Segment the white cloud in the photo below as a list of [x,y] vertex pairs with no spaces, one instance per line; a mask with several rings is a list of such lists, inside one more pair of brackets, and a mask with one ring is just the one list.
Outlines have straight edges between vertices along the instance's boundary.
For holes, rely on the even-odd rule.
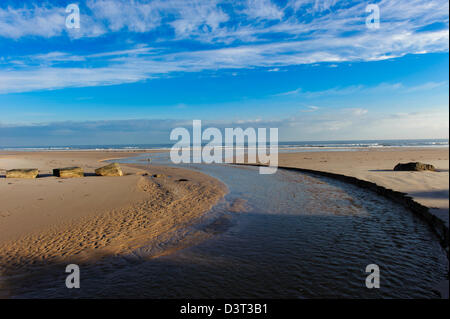
[[429,82],[415,86],[410,87],[404,90],[408,93],[410,93],[420,91],[427,91],[442,87],[447,86],[448,86],[448,82],[444,81],[440,82]]
[[275,4],[270,1],[272,0],[246,0],[246,7],[243,12],[251,18],[253,19],[257,19],[278,20],[282,19],[284,14],[282,9],[281,9]]
[[[414,53],[449,52],[449,28],[422,32],[422,28],[434,23],[448,24],[448,0],[414,0],[380,1],[382,27],[375,31],[365,29],[365,1],[348,4],[330,0],[290,1],[283,8],[268,0],[252,0],[238,4],[227,1],[195,0],[148,1],[138,0],[87,0],[86,5],[90,12],[82,12],[81,30],[67,32],[64,27],[65,17],[64,8],[48,5],[17,8],[0,8],[0,37],[17,39],[28,36],[43,37],[47,38],[67,35],[73,38],[104,36],[109,32],[143,33],[165,27],[173,31],[173,36],[167,36],[152,44],[152,49],[142,44],[131,48],[125,43],[111,51],[96,51],[83,55],[72,54],[61,50],[41,53],[23,57],[4,57],[0,62],[0,93],[21,92],[33,90],[127,83],[153,78],[176,71],[191,72],[229,68],[234,69],[265,67],[277,72],[283,66],[329,62],[331,67],[341,62],[385,60]],[[167,45],[167,41],[177,41],[184,39],[191,39],[209,44],[209,49],[193,50],[188,47]],[[300,92],[304,94],[318,95],[313,92]],[[341,89],[324,93],[338,93]],[[349,91],[362,88],[348,88]]]
[[[206,120],[201,122],[203,127],[216,127],[220,129],[227,127],[278,127],[280,140],[290,141],[309,140],[343,140],[366,139],[407,139],[448,138],[449,120],[449,111],[448,106],[429,106],[426,110],[422,111],[399,113],[388,113],[368,112],[363,108],[330,108],[326,106],[310,106],[306,108],[315,112],[299,112],[288,118],[244,118],[237,120]],[[0,145],[4,146],[13,145],[42,145],[43,141],[47,144],[61,145],[102,144],[112,140],[116,143],[160,143],[169,142],[168,137],[171,129],[177,127],[192,127],[192,121],[170,119],[134,120],[70,121],[50,123],[14,124],[0,123]],[[175,104],[175,108],[184,108],[185,104]],[[60,136],[61,132],[70,132],[69,136]]]
[[26,6],[19,8],[8,7],[4,8],[0,7],[0,37],[16,39],[29,36],[38,37],[49,38],[67,35],[72,38],[91,37],[98,37],[106,32],[105,28],[94,20],[91,16],[81,13],[81,21],[83,21],[83,28],[79,29],[67,29],[65,25],[67,13],[65,11],[65,7],[47,6],[41,6],[36,5],[28,7]]
[[339,1],[337,0],[315,0],[314,3],[314,10],[317,11],[324,11],[329,10]]
[[[21,92],[32,90],[61,88],[66,86],[73,87],[127,83],[152,78],[175,71],[191,72],[229,68],[234,69],[257,67],[275,67],[302,64],[309,64],[326,61],[342,62],[346,61],[375,60],[384,57],[387,51],[393,56],[401,55],[409,51],[416,51],[421,49],[425,46],[443,50],[448,43],[448,30],[414,34],[381,41],[372,45],[372,37],[365,35],[342,39],[332,39],[325,42],[320,38],[302,41],[282,42],[247,45],[216,49],[170,53],[165,52],[160,49],[155,52],[151,49],[143,46],[128,50],[108,52],[102,52],[95,55],[75,56],[61,52],[44,54],[48,63],[59,61],[63,58],[71,62],[71,67],[36,66],[28,61],[26,56],[21,59],[24,65],[12,70],[0,70],[0,93]],[[347,94],[362,89],[356,86],[343,89],[332,89],[325,92],[301,92],[312,97],[321,94]],[[95,65],[94,57],[112,57],[101,61],[103,65],[99,67]],[[77,60],[82,61],[82,67],[72,65]]]
[[343,96],[357,94],[374,94],[391,92],[406,93],[410,93],[420,91],[427,91],[443,87],[448,86],[448,81],[443,81],[441,82],[428,82],[416,85],[406,86],[401,83],[382,83],[370,87],[362,85],[355,85],[344,87],[339,87],[318,91],[306,91],[301,88],[298,88],[294,90],[276,94],[273,96],[285,96],[296,95],[308,98],[317,98],[327,96]]
[[[262,41],[261,37],[274,32],[288,34],[291,39],[307,35],[314,36],[326,34],[331,38],[338,37],[345,32],[365,32],[365,11],[366,1],[349,3],[333,0],[290,0],[285,7],[280,7],[270,0],[252,0],[231,2],[226,0],[155,0],[151,1],[137,0],[86,0],[87,13],[82,9],[82,32],[77,36],[98,36],[109,30],[115,32],[121,29],[132,32],[147,32],[161,26],[172,26],[175,30],[178,38],[188,38],[195,37],[202,41]],[[375,33],[384,35],[391,34],[413,32],[420,28],[436,22],[448,23],[448,1],[444,0],[385,0],[378,3],[381,9],[382,27]],[[25,8],[0,8],[0,14],[2,25],[0,36],[16,38],[27,35],[56,36],[63,32],[65,15],[63,8],[55,6],[35,6]],[[226,26],[221,24],[230,20],[229,14],[224,12],[221,6],[228,6],[236,19]],[[270,24],[263,23],[259,20],[270,20]],[[292,8],[297,11],[294,15],[289,12]],[[242,11],[247,18],[242,19]]]
[[362,108],[358,108],[330,109],[322,106],[319,111],[301,113],[301,115],[282,120],[272,125],[278,125],[282,138],[286,140],[328,140],[381,139],[407,139],[448,138],[449,119],[448,107],[430,107],[425,111],[399,114],[379,113],[374,112],[373,115]]
[[[256,127],[265,128],[275,127],[279,128],[280,140],[290,141],[309,140],[343,140],[366,139],[403,139],[448,138],[449,121],[448,107],[431,107],[424,112],[381,114],[362,112],[350,108],[337,110],[322,107],[316,112],[309,112],[287,118],[274,119],[250,118],[233,121],[227,120],[202,121],[202,127],[216,127],[220,129],[227,127]],[[143,143],[167,143],[170,130],[176,127],[192,127],[192,121],[169,119],[134,120],[73,121],[46,123],[20,124],[0,124],[0,145],[5,146],[55,144],[56,145],[76,145],[103,144],[113,140],[116,144]],[[181,104],[176,107],[185,107]]]
[[51,37],[58,36],[62,34],[65,22],[65,8],[59,8],[34,7],[30,9],[26,8],[20,8],[16,9],[9,7],[5,9],[0,7],[0,36],[10,38],[17,39],[24,36],[32,36]]
[[320,109],[320,107],[311,105],[310,106],[306,106],[307,109],[302,109],[301,112],[312,112],[316,111]]
[[360,130],[367,136],[379,136],[379,138],[390,138],[409,139],[414,138],[418,139],[423,138],[434,138],[439,137],[448,138],[449,122],[449,117],[448,106],[441,109],[427,108],[428,111],[386,115],[373,119],[367,127]]
[[204,33],[205,34],[215,33],[221,23],[228,21],[229,17],[219,8],[217,6],[217,1],[211,0],[213,1],[185,1],[175,6],[176,10],[176,20],[170,23],[173,27],[178,37],[181,38],[200,35]]
[[353,115],[357,116],[361,116],[367,114],[368,112],[368,110],[367,109],[357,108],[352,108],[348,109],[344,109],[344,111],[346,111]]
[[157,6],[152,3],[142,3],[133,1],[115,0],[88,0],[87,5],[91,10],[95,18],[106,23],[107,27],[112,31],[117,31],[126,28],[130,31],[135,32],[147,32],[153,29],[159,25],[161,21]]

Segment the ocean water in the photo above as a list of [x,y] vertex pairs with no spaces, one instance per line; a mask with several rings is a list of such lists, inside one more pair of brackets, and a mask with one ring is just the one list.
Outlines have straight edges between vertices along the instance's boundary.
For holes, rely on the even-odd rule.
[[[279,142],[279,147],[280,151],[284,151],[319,150],[323,151],[328,150],[352,150],[360,148],[378,148],[401,147],[448,147],[449,143],[449,139],[410,139],[406,140],[359,140],[325,141],[303,141]],[[165,144],[124,144],[116,145],[112,144],[86,145],[51,145],[29,146],[19,146],[9,147],[0,145],[0,150],[22,150],[29,151],[52,150],[60,151],[69,150],[166,150],[172,147],[175,143],[167,143]],[[204,145],[208,143],[206,141]]]

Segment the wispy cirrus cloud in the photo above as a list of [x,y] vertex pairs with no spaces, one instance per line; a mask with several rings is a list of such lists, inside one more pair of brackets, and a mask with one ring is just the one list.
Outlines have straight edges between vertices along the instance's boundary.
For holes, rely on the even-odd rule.
[[337,87],[325,90],[317,91],[306,91],[301,88],[285,92],[283,92],[273,95],[278,97],[289,96],[299,96],[309,98],[317,98],[325,96],[343,96],[357,94],[389,93],[395,92],[404,93],[409,93],[421,91],[427,91],[448,86],[448,81],[434,82],[431,81],[415,85],[406,86],[401,83],[383,83],[373,86],[355,85],[344,87]]
[[[348,2],[333,0],[290,0],[283,6],[271,0],[250,0],[242,1],[208,0],[87,0],[81,2],[82,30],[77,36],[99,36],[109,32],[125,31],[135,33],[145,33],[160,27],[171,27],[178,37],[187,38],[196,37],[200,40],[213,41],[248,40],[263,40],[262,36],[276,32],[298,37],[313,33],[326,32],[333,35],[353,31],[361,31],[360,25],[364,26],[366,15],[365,8],[367,3],[363,1]],[[62,35],[67,31],[64,24],[66,15],[64,8],[56,4],[41,4],[30,1],[19,6],[14,2],[6,2],[0,9],[0,36],[15,39],[26,36],[35,36],[50,37]],[[443,0],[396,0],[398,1],[382,0],[377,2],[381,10],[383,23],[383,30],[389,32],[399,29],[413,31],[436,22],[448,23],[448,2]],[[262,20],[270,20],[263,24]]]
[[4,7],[0,4],[0,37],[15,39],[16,40],[25,37],[40,37],[49,39],[54,37],[67,36],[74,38],[93,37],[97,37],[105,34],[108,30],[101,24],[94,20],[94,17],[87,14],[81,14],[81,18],[85,27],[78,29],[67,29],[65,24],[67,15],[63,6],[40,5],[37,3],[31,3],[29,4],[23,4],[19,7],[15,7],[11,5]]
[[308,105],[310,106],[306,106],[306,109],[302,109],[301,112],[314,112],[320,109],[320,107],[312,105]]
[[448,88],[448,82],[446,81],[443,81],[439,82],[426,82],[426,83],[410,87],[405,89],[405,91],[409,93],[421,91],[425,91],[432,90],[437,88],[441,88],[447,86]]
[[279,7],[275,4],[268,0],[247,0],[244,11],[243,12],[248,16],[253,19],[262,20],[266,19],[269,20],[281,20],[284,15],[284,10]]
[[[75,41],[94,41],[98,36],[106,37],[119,33],[124,37],[154,32],[158,34],[150,47],[138,38],[131,44],[124,43],[113,50],[108,50],[102,46],[83,54],[67,51],[67,47],[56,51],[43,52],[22,56],[18,55],[4,56],[0,64],[0,93],[24,92],[28,91],[128,83],[160,77],[173,72],[195,72],[211,70],[265,67],[276,70],[284,66],[325,62],[335,63],[350,61],[376,61],[412,54],[431,52],[448,52],[448,0],[378,1],[381,10],[382,26],[377,30],[368,30],[365,26],[365,1],[350,2],[326,0],[290,0],[281,5],[270,0],[252,0],[235,2],[216,0],[156,0],[152,1],[136,0],[87,0],[81,4],[81,30],[67,30],[64,25],[66,13],[63,8],[52,5],[39,5],[32,2],[19,6],[13,3],[7,6],[0,5],[0,38],[19,39],[33,37],[41,37],[49,41],[54,37],[67,37]],[[440,23],[447,27],[427,30],[427,26]]]
[[48,37],[60,36],[64,30],[65,16],[65,8],[51,8],[35,6],[31,8],[16,8],[8,7],[4,8],[0,7],[0,37],[3,37],[17,39],[26,36],[36,36],[50,38]]

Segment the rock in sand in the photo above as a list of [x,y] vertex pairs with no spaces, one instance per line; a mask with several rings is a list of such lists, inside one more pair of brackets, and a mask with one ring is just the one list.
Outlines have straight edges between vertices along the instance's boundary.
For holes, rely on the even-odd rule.
[[433,165],[421,163],[419,162],[410,162],[408,163],[401,163],[397,164],[394,168],[394,171],[423,171],[427,170],[431,171],[435,171],[435,167]]
[[65,178],[84,177],[84,173],[82,168],[80,167],[66,167],[68,168],[63,168],[53,169],[53,175],[58,177]]
[[123,176],[123,173],[119,164],[117,163],[113,163],[106,166],[99,168],[95,170],[96,175],[101,176]]
[[39,172],[38,169],[14,169],[6,171],[6,178],[31,178],[29,179],[35,178],[37,177]]

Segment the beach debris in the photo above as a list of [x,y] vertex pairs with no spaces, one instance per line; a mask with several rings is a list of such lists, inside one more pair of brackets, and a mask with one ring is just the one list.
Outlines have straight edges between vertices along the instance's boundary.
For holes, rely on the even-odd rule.
[[182,178],[177,180],[179,181],[177,182],[184,182],[188,181],[188,179]]
[[6,173],[6,178],[31,178],[29,179],[35,178],[37,177],[39,173],[38,169],[14,169],[10,170],[7,170]]
[[153,174],[152,177],[156,178],[160,178],[164,176],[161,174]]
[[84,177],[84,173],[82,168],[80,167],[65,167],[67,168],[63,168],[53,169],[53,175],[57,177],[66,178]]
[[408,163],[401,163],[397,164],[394,168],[394,171],[423,171],[427,170],[431,171],[435,171],[435,167],[433,165],[421,163],[419,162],[410,162]]
[[98,176],[122,176],[124,175],[120,166],[118,163],[112,163],[110,164],[105,166],[97,169],[95,170],[95,174]]

